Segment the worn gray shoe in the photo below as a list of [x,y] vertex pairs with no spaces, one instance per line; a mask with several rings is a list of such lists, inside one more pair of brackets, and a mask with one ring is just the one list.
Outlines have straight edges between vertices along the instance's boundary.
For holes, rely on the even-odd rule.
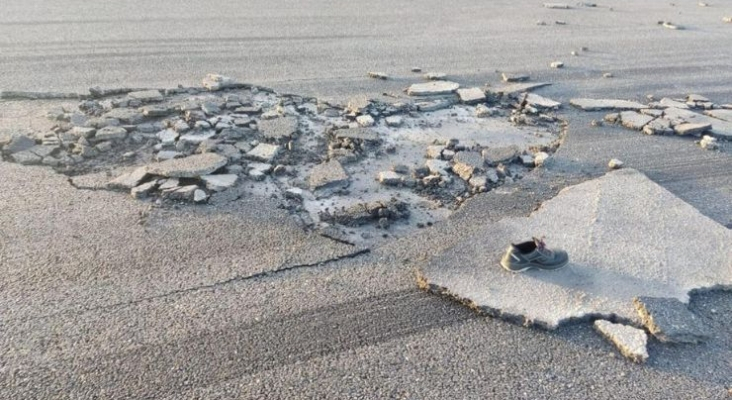
[[507,251],[500,263],[503,268],[509,271],[516,272],[522,272],[532,268],[547,270],[555,270],[563,267],[568,264],[568,255],[566,251],[555,249],[548,249],[542,239],[533,238],[533,240],[517,244],[512,244]]

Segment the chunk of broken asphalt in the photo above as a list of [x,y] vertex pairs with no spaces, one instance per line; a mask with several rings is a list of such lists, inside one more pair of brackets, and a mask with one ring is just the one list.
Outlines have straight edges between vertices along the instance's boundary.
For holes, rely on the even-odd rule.
[[465,104],[474,104],[483,102],[487,99],[483,90],[477,87],[472,88],[465,88],[457,89],[458,98],[459,97],[461,102]]
[[213,153],[206,153],[189,156],[184,158],[173,159],[147,165],[148,173],[154,175],[176,178],[196,178],[204,175],[208,175],[225,166],[228,161],[226,157]]
[[36,145],[36,141],[24,135],[19,134],[12,137],[9,143],[5,145],[3,149],[6,153],[11,154],[30,149],[31,148]]
[[121,175],[108,183],[108,187],[115,189],[120,189],[129,190],[140,185],[143,180],[149,175],[146,167],[143,166],[138,168],[131,172]]
[[707,340],[710,335],[709,330],[697,316],[688,310],[687,305],[675,298],[662,298],[641,296],[634,298],[633,302],[642,322],[653,336],[663,342],[678,343],[698,343]]
[[132,99],[138,100],[142,102],[149,102],[162,101],[163,97],[159,90],[146,90],[144,91],[137,91],[128,93],[128,97]]
[[280,146],[264,143],[260,143],[246,154],[247,158],[252,159],[258,161],[266,162],[270,162],[278,155],[280,150]]
[[446,81],[432,81],[430,82],[413,84],[407,89],[407,94],[411,96],[423,96],[436,95],[449,94],[454,92],[461,86],[457,83]]
[[312,190],[323,189],[337,187],[345,187],[349,185],[348,175],[341,165],[337,160],[332,160],[330,161],[316,165],[312,170],[309,177],[309,184]]
[[699,135],[712,129],[712,124],[708,123],[682,123],[674,126],[674,130],[676,134],[684,136],[685,135]]
[[293,137],[297,131],[298,127],[298,121],[296,117],[288,116],[284,117],[280,117],[267,120],[260,120],[257,126],[264,137],[269,139],[278,140],[288,139]]
[[570,104],[583,110],[588,111],[611,110],[639,110],[647,107],[646,105],[632,101],[611,99],[596,99],[579,98],[575,99],[571,99]]
[[643,127],[654,119],[654,117],[646,115],[633,111],[624,111],[620,113],[620,120],[622,125],[628,129],[639,130],[643,129]]
[[637,363],[642,363],[646,361],[648,357],[647,346],[647,334],[642,330],[626,325],[613,323],[605,320],[596,320],[593,324],[596,330],[602,334],[605,338],[615,345],[624,356]]

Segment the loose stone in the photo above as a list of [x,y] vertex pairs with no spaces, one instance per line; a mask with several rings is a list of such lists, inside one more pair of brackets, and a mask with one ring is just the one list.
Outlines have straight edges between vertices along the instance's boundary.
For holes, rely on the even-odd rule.
[[310,187],[314,190],[337,187],[346,187],[349,183],[347,174],[339,162],[335,160],[333,160],[317,165],[313,169],[309,177],[309,181]]
[[402,176],[394,171],[383,171],[379,173],[378,179],[381,184],[388,186],[398,186],[402,181]]
[[356,118],[357,123],[362,127],[369,127],[374,126],[375,122],[374,118],[370,115],[361,115]]
[[613,158],[609,161],[608,166],[609,168],[614,170],[615,169],[619,169],[623,167],[624,163],[624,162],[618,159],[614,158]]
[[280,146],[264,143],[260,143],[247,153],[247,158],[259,161],[265,162],[269,162],[273,161],[275,157],[279,154],[280,150]]
[[447,81],[433,81],[431,82],[414,84],[409,87],[406,93],[411,96],[423,96],[447,94],[455,92],[460,86],[459,84]]
[[368,72],[367,74],[369,78],[376,79],[386,80],[389,78],[388,75],[382,72]]
[[457,89],[457,93],[459,98],[462,103],[467,104],[473,104],[483,102],[487,99],[483,90],[477,87]]
[[559,69],[564,67],[564,63],[560,61],[555,61],[550,64],[551,69],[552,68]]
[[624,356],[637,363],[642,363],[646,361],[648,357],[646,346],[647,344],[647,336],[644,331],[627,325],[617,324],[603,320],[596,320],[593,324],[596,330],[600,332],[605,338],[615,345]]

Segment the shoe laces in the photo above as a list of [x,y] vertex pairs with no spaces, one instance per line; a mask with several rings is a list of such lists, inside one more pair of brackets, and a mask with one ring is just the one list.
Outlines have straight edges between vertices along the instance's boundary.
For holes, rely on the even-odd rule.
[[540,237],[542,238],[538,238],[534,237],[533,239],[536,245],[536,249],[542,254],[549,257],[553,256],[553,251],[546,247],[545,241],[544,240],[544,236]]

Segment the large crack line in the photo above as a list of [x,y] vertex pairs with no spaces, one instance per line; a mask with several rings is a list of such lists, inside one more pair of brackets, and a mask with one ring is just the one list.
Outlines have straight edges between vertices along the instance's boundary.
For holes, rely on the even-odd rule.
[[15,320],[11,319],[7,322],[14,321],[25,322],[41,320],[51,318],[65,314],[73,314],[80,315],[88,312],[105,310],[110,311],[155,300],[183,294],[213,289],[236,283],[264,278],[295,270],[306,269],[325,265],[347,259],[352,259],[371,252],[370,248],[363,248],[348,254],[312,263],[302,264],[298,264],[273,270],[259,272],[251,275],[243,276],[238,275],[226,280],[172,291],[160,294],[118,303],[95,307],[86,308],[79,310],[64,310],[54,313],[41,316]]

